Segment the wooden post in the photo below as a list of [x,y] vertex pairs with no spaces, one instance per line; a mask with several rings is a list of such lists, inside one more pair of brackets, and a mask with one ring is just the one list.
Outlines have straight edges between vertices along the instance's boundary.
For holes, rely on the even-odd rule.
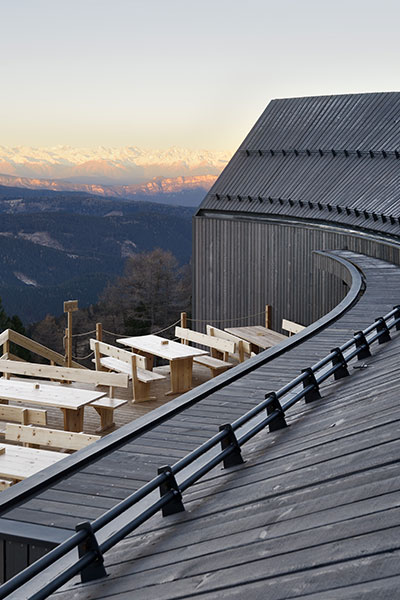
[[267,304],[265,307],[265,327],[269,329],[270,329],[271,321],[271,309],[270,305]]
[[72,365],[72,312],[68,311],[67,314],[67,347],[66,345],[67,351],[67,367],[71,367]]
[[102,323],[96,323],[96,340],[102,342]]
[[[180,321],[180,326],[183,328],[187,328],[187,313],[185,312],[181,312]],[[180,340],[182,344],[188,345],[188,341],[183,339]]]
[[70,301],[64,301],[64,312],[67,313],[67,324],[65,344],[65,361],[67,367],[72,367],[72,312],[77,311],[78,309],[78,300],[72,300]]
[[[221,358],[221,353],[217,350],[214,348],[210,348],[210,356],[214,358]],[[209,331],[206,333],[211,336],[215,336],[214,328],[212,327],[210,327]]]
[[[8,339],[3,345],[3,355],[5,355],[7,359],[9,359],[10,349],[10,342]],[[3,377],[7,380],[9,380],[11,376],[10,373],[3,373]]]

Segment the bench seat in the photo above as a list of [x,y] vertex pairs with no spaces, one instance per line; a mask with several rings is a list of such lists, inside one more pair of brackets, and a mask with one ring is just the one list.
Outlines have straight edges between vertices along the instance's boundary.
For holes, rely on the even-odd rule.
[[133,403],[151,400],[157,399],[150,395],[150,384],[155,381],[165,379],[164,375],[153,372],[147,368],[147,361],[146,357],[136,354],[97,340],[91,339],[90,344],[91,349],[94,350],[95,356],[94,361],[96,366],[96,370],[113,370],[128,376],[132,381]]
[[108,430],[115,426],[114,419],[114,409],[127,404],[127,400],[107,397],[103,397],[89,404],[88,406],[92,406],[100,416],[100,428],[95,433],[103,433]]
[[[118,359],[111,357],[101,357],[100,362],[102,366],[109,369],[114,370],[127,374],[132,380],[132,368],[128,363]],[[165,379],[165,376],[160,374],[137,367],[136,371],[138,380],[144,383],[149,383],[154,381],[159,380]]]
[[15,483],[14,480],[2,478],[0,478],[0,491],[1,491],[8,488]]
[[193,359],[195,363],[200,364],[210,369],[213,377],[214,377],[234,366],[233,364],[216,358],[211,356],[200,356]]
[[[175,335],[185,341],[199,344],[210,348],[211,352],[216,351],[223,354],[224,358],[230,354],[234,354],[237,349],[236,341],[228,340],[205,334],[185,328],[179,327],[175,327]],[[214,377],[234,366],[233,364],[214,356],[206,355],[193,357],[193,361],[210,369],[213,377]]]

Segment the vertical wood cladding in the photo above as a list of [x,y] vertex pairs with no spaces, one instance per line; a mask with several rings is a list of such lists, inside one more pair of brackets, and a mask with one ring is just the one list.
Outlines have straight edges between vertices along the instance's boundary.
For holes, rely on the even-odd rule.
[[264,309],[266,303],[272,307],[272,328],[280,330],[282,317],[307,325],[333,308],[345,295],[348,288],[343,281],[330,273],[316,268],[313,250],[347,249],[400,264],[400,253],[398,248],[353,233],[333,231],[328,228],[320,228],[302,224],[285,224],[247,219],[214,218],[198,216],[194,218],[194,319],[193,328],[204,329],[206,323],[218,324],[222,327],[252,324],[264,324]]

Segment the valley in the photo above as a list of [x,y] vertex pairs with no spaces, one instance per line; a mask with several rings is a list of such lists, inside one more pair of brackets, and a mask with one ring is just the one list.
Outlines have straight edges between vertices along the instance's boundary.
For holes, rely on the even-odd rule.
[[191,221],[194,209],[182,206],[178,207],[158,204],[147,201],[139,202],[96,197],[89,194],[32,190],[0,186],[0,296],[8,314],[18,314],[25,324],[40,320],[47,314],[60,314],[64,299],[79,297],[81,307],[95,303],[105,286],[122,273],[126,259],[133,254],[151,250],[156,247],[172,252],[180,264],[189,263],[191,255]]

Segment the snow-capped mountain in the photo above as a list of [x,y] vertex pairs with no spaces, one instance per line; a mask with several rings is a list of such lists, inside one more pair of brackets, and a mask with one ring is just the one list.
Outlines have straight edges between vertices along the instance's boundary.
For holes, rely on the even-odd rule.
[[[183,201],[183,205],[197,205],[202,198],[204,191],[208,191],[216,179],[218,175],[206,175],[182,176],[173,178],[157,177],[143,183],[130,185],[80,183],[72,180],[28,178],[0,174],[0,185],[16,188],[25,188],[35,190],[47,190],[69,192],[84,192],[99,196],[131,199],[135,200],[138,196],[143,197],[149,196],[151,200],[158,202],[166,202],[171,204],[182,203],[182,200],[176,201],[170,196],[184,192],[195,191],[199,192],[203,189],[203,194],[193,197],[189,202]],[[163,200],[164,195],[167,199]]]
[[145,150],[132,146],[120,148],[77,148],[69,146],[58,146],[47,148],[39,148],[22,146],[12,147],[0,146],[0,173],[17,177],[46,180],[67,180],[74,183],[124,185],[140,184],[159,177],[168,178],[218,175],[232,156],[227,152],[196,151],[174,147],[165,150]]

